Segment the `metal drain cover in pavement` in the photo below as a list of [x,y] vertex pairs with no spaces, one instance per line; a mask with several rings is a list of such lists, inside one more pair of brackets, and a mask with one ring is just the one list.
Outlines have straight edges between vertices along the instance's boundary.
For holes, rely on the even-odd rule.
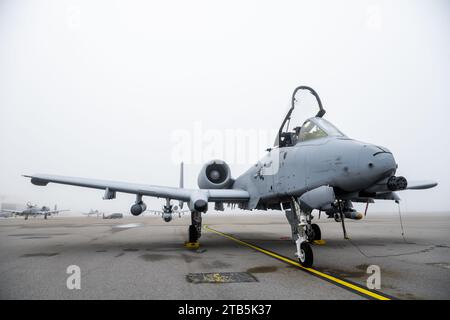
[[252,275],[248,273],[244,272],[221,272],[217,273],[189,273],[186,277],[188,282],[195,283],[230,283],[251,282],[257,282],[258,280]]

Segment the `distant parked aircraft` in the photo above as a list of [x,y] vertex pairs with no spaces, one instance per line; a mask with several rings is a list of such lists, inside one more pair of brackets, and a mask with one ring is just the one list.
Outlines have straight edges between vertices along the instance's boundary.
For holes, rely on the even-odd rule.
[[19,211],[16,210],[2,209],[2,211],[10,213],[16,215],[20,216],[24,216],[24,217],[26,221],[31,214],[34,217],[41,215],[43,215],[46,220],[49,215],[56,214],[66,211],[70,211],[68,210],[57,210],[57,206],[55,204],[54,210],[50,210],[50,208],[46,206],[42,206],[40,209],[37,205],[33,205],[29,202],[28,204],[27,202],[27,209]]
[[109,215],[105,215],[104,212],[102,218],[105,219],[119,219],[123,218],[123,214],[121,213],[113,213]]
[[102,217],[104,213],[99,211],[100,210],[95,209],[97,210],[90,209],[90,211],[86,213],[83,213],[83,215],[87,215],[89,218],[91,215],[95,215],[98,219],[102,214]]

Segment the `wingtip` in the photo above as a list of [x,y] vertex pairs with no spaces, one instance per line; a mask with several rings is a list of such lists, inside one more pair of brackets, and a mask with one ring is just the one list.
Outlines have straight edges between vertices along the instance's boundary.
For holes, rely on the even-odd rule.
[[50,182],[45,179],[38,176],[40,175],[21,175],[24,177],[32,179],[30,181],[30,182],[35,185],[41,186],[45,186]]

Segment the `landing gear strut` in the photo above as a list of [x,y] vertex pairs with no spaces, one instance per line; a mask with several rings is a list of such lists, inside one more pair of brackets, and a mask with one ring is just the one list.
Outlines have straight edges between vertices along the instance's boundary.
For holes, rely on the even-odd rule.
[[315,240],[314,238],[318,236],[320,239],[320,230],[318,226],[314,224],[315,228],[311,223],[311,212],[305,212],[301,210],[299,205],[296,199],[292,197],[291,205],[291,209],[286,211],[286,216],[291,226],[292,234],[292,238],[296,245],[297,250],[295,254],[298,258],[300,263],[303,267],[310,268],[313,264],[313,253],[309,241]]
[[343,210],[343,206],[340,200],[338,200],[338,204],[340,220],[342,224],[343,233],[344,235],[344,239],[349,239],[349,237],[347,235],[344,219],[345,219],[344,217]]
[[202,220],[201,213],[196,211],[192,211],[191,214],[191,223],[192,223],[189,227],[189,241],[190,243],[194,243],[198,241],[198,240],[201,236],[201,226]]
[[[311,213],[306,213],[306,222],[307,220],[306,229],[306,235],[308,242],[312,242],[316,240],[321,240],[321,231],[320,227],[316,224],[311,224]],[[292,237],[293,241],[297,241],[299,230],[299,225],[300,223],[298,215],[291,210],[286,210],[285,213],[287,219],[291,227]]]

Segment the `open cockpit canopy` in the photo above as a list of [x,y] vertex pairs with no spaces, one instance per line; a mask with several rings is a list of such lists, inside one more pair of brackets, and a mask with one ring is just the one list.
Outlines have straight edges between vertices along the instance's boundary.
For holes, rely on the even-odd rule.
[[[300,86],[295,89],[293,95],[292,94],[291,106],[282,123],[275,141],[275,146],[283,147],[292,146],[300,142],[324,137],[331,136],[344,136],[344,134],[329,122],[322,118],[326,111],[324,110],[320,99],[317,93],[312,88],[305,86]],[[304,102],[307,106],[309,101],[309,111],[302,110],[303,119],[301,120],[295,118],[293,113],[297,102]],[[314,100],[313,109],[319,109],[316,115],[314,117],[314,111],[311,111],[311,95]],[[289,128],[291,121],[298,124],[303,122],[303,125],[295,127],[290,130]],[[307,91],[311,94],[298,97],[297,95],[301,90]]]

